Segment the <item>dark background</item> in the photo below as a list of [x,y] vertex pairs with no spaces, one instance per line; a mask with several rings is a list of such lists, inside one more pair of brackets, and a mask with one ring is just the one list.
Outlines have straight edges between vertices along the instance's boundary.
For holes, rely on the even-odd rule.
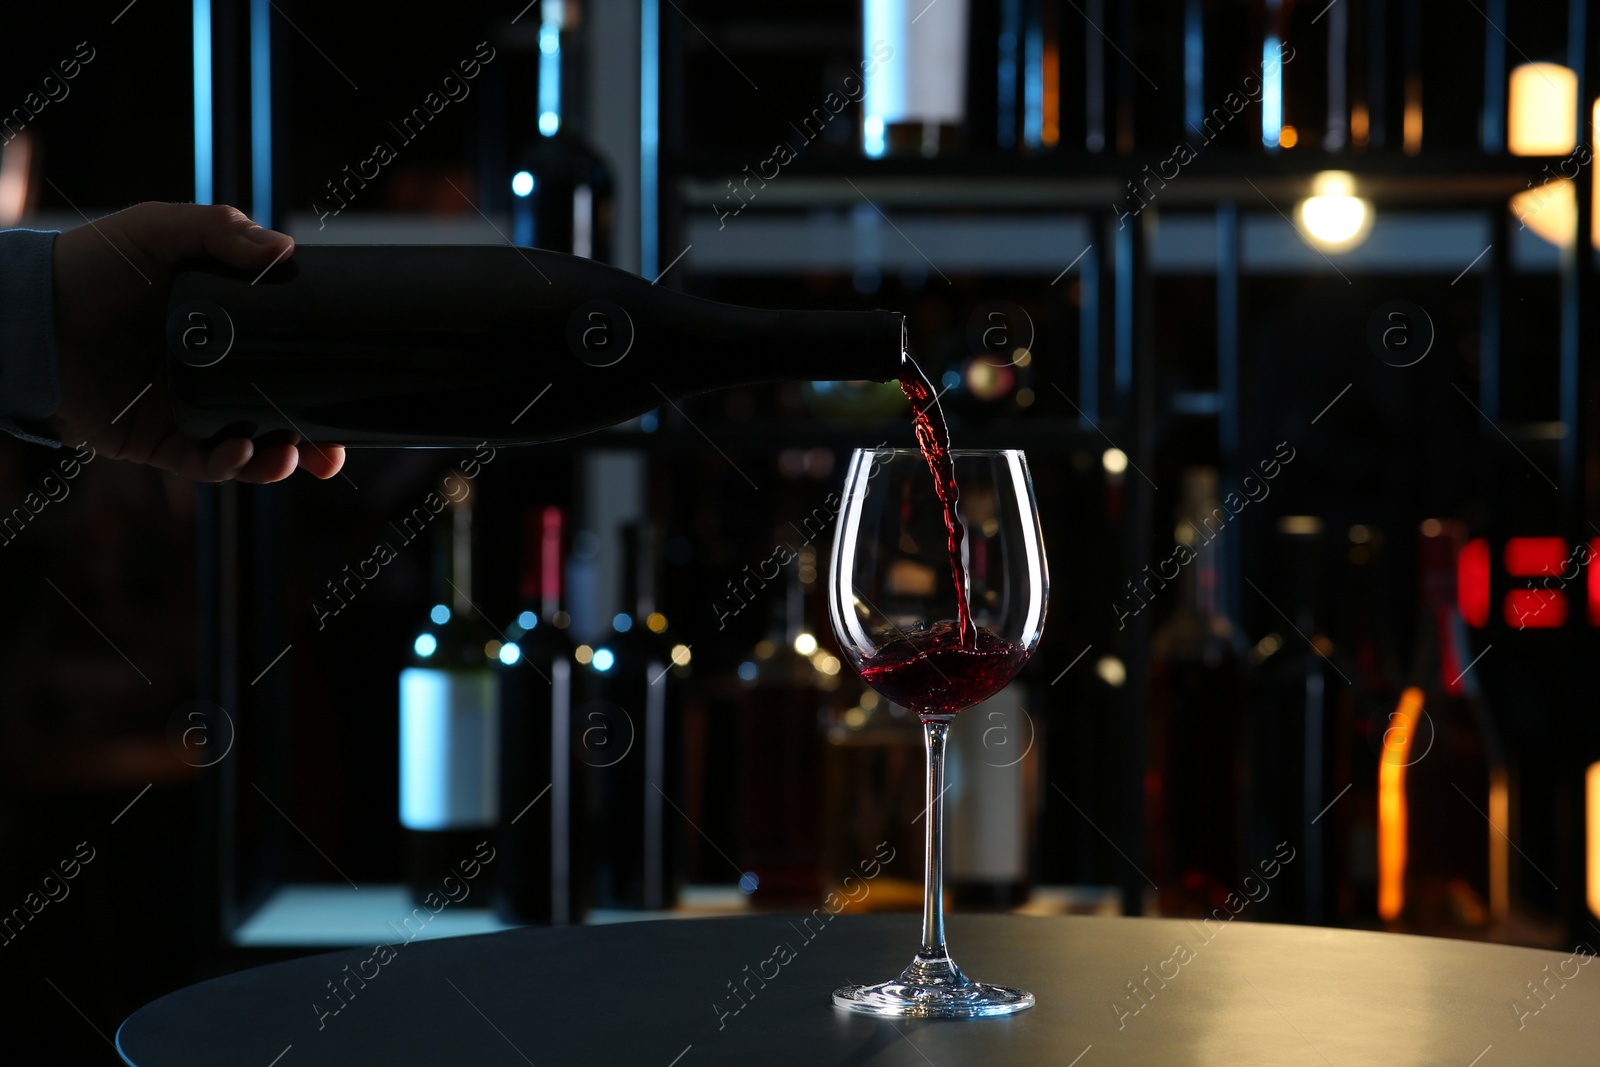
[[[176,758],[169,737],[204,691],[196,487],[147,469],[97,459],[0,554],[0,913],[86,841],[97,858],[0,953],[6,1021],[48,1039],[61,1062],[112,1062],[102,1039],[143,1002],[198,979],[275,957],[227,943],[225,916],[247,912],[275,883],[335,881],[318,849],[357,883],[398,880],[393,681],[429,602],[427,549],[410,550],[322,630],[309,604],[323,581],[368,555],[387,518],[408,511],[457,454],[352,451],[343,478],[238,490],[255,543],[278,546],[244,570],[254,614],[238,671],[247,682],[286,643],[294,650],[242,704],[230,786]],[[897,308],[909,314],[913,348],[936,376],[962,365],[967,324],[993,299],[1023,307],[1036,327],[1027,405],[954,391],[947,402],[958,444],[1029,449],[1055,585],[1050,625],[1022,684],[1043,735],[1034,881],[1040,885],[1125,886],[1130,874],[1097,830],[1128,826],[1130,686],[1111,686],[1093,668],[1100,656],[1132,656],[1110,610],[1138,562],[1166,557],[1182,468],[1224,462],[1216,418],[1180,401],[1218,388],[1216,271],[1141,273],[1139,383],[1115,386],[1109,333],[1102,335],[1100,397],[1082,396],[1084,301],[1095,300],[1110,331],[1110,289],[1087,295],[1082,273],[998,270],[698,268],[690,255],[662,282],[705,297],[758,306]],[[1554,489],[1556,443],[1517,429],[1558,419],[1561,291],[1553,255],[1506,268],[1496,348],[1500,432],[1472,407],[1482,396],[1487,271],[1300,268],[1246,272],[1241,285],[1237,455],[1248,465],[1289,440],[1299,457],[1238,528],[1240,572],[1275,600],[1288,593],[1269,535],[1277,516],[1315,513],[1331,533],[1322,573],[1330,618],[1339,617],[1343,531],[1358,523],[1388,532],[1383,600],[1395,661],[1405,665],[1416,622],[1412,533],[1426,517],[1459,518],[1478,535],[1592,537],[1594,467],[1583,453],[1579,484]],[[531,503],[579,505],[605,488],[583,481],[584,456],[603,448],[649,455],[648,507],[665,534],[662,605],[695,655],[690,714],[706,779],[695,812],[707,837],[738,850],[741,723],[724,691],[769,622],[765,603],[719,630],[714,605],[726,580],[769,554],[778,528],[818,506],[856,445],[911,442],[904,417],[829,418],[801,386],[772,386],[692,399],[660,425],[498,456],[481,478],[480,589],[490,618],[514,616],[519,514]],[[505,212],[511,160],[534,133],[535,50],[512,5],[284,3],[273,8],[276,213],[304,225],[324,188],[484,39],[500,51],[463,103],[453,104],[350,206],[352,215],[458,218]],[[0,109],[19,101],[83,40],[97,55],[29,128],[40,160],[32,210],[63,226],[144,200],[191,200],[194,170],[190,4],[112,2],[6,12],[0,37]],[[972,60],[967,150],[931,160],[862,161],[856,108],[843,113],[782,180],[889,175],[947,193],[906,212],[924,220],[1080,215],[1108,249],[1118,235],[1107,201],[1182,137],[1180,3],[1093,6],[1130,64],[1106,58],[1110,146],[1086,150],[1086,121],[1063,92],[1061,144],[1052,151],[1001,150],[988,60]],[[1243,118],[1160,201],[1163,218],[1208,217],[1225,200],[1248,219],[1275,216],[1237,177],[1280,180],[1330,167],[1439,182],[1394,198],[1394,209],[1503,222],[1505,196],[1539,179],[1542,163],[1483,149],[1480,124],[1494,28],[1469,7],[1390,3],[1391,49],[1409,31],[1426,123],[1419,154],[1390,141],[1331,159],[1314,147],[1326,101],[1312,72],[1326,63],[1316,5],[1290,4],[1286,37],[1298,46],[1286,114],[1303,147],[1267,155]],[[859,64],[859,5],[833,2],[758,8],[729,1],[662,6],[662,182],[658,271],[713,214],[683,189],[715,187],[754,161]],[[1483,677],[1514,768],[1514,892],[1552,946],[1582,934],[1582,812],[1572,767],[1600,755],[1592,702],[1576,702],[1595,642],[1577,599],[1563,630],[1475,634]],[[1214,45],[1202,96],[1209,105],[1258,62],[1260,5],[1204,4]],[[1373,310],[1398,298],[1428,309],[1437,337],[1428,359],[1404,370],[1385,365],[1363,342]],[[1566,5],[1508,5],[1506,64],[1566,57]],[[0,505],[11,508],[63,458],[23,442],[0,442]],[[1065,85],[1096,34],[1071,4],[1056,5]],[[1231,606],[1249,642],[1282,628],[1270,604],[1238,586]],[[1130,452],[1156,486],[1139,512],[1134,470],[1112,480],[1101,467],[1108,440]],[[859,203],[763,205],[772,218],[842,217]],[[1015,181],[1017,202],[974,200],[964,181]],[[691,856],[690,882],[732,881],[700,848]],[[973,39],[993,37],[1001,6],[973,2]],[[217,869],[218,836],[238,841],[238,869]],[[1041,180],[1064,190],[1049,208],[1021,196]],[[1581,437],[1592,441],[1594,388],[1583,382]],[[832,458],[797,475],[793,457],[816,448]],[[260,797],[268,796],[318,848],[290,833]],[[1162,83],[1156,92],[1128,68],[1135,62]],[[1044,783],[1067,784],[1077,811]]]

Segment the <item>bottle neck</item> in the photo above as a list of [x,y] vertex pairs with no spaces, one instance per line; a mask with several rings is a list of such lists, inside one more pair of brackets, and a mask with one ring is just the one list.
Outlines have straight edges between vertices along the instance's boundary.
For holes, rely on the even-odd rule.
[[1222,614],[1220,596],[1221,570],[1218,563],[1219,555],[1214,548],[1202,542],[1191,566],[1187,568],[1188,576],[1182,587],[1182,594],[1186,606],[1196,614],[1205,618],[1213,618]]
[[1433,683],[1439,692],[1452,696],[1473,692],[1477,689],[1465,628],[1456,603],[1456,546],[1449,534],[1424,535],[1420,548],[1419,559],[1420,640],[1416,658],[1416,677],[1421,684]]
[[623,610],[632,614],[641,626],[656,611],[653,536],[649,524],[639,523],[624,527],[622,534],[624,557],[623,588]]
[[541,534],[539,546],[539,563],[541,610],[547,617],[552,618],[559,612],[562,592],[563,553],[562,549],[564,518],[561,508],[547,507],[541,516]]
[[1441,691],[1450,696],[1460,695],[1465,689],[1465,675],[1469,660],[1464,657],[1465,648],[1461,632],[1460,618],[1452,606],[1439,605],[1434,608],[1432,621],[1437,643],[1438,683]]
[[1306,516],[1295,516],[1292,529],[1281,532],[1284,562],[1288,579],[1289,593],[1287,611],[1296,628],[1310,639],[1324,634],[1319,601],[1321,556],[1320,523]]
[[470,502],[465,500],[451,506],[452,521],[445,573],[450,587],[450,599],[454,613],[463,616],[472,609],[471,593],[472,589],[472,508]]
[[1228,528],[1227,518],[1218,501],[1217,476],[1214,468],[1202,467],[1187,470],[1184,475],[1182,506],[1178,514],[1176,537],[1187,545],[1194,555],[1182,569],[1180,596],[1184,607],[1204,618],[1216,618],[1224,615],[1222,593],[1224,585],[1222,538],[1239,535]]
[[553,620],[560,610],[563,583],[562,550],[565,526],[565,515],[562,507],[551,505],[535,510],[530,509],[524,516],[524,543],[522,573],[519,591],[521,602],[526,605],[535,605],[542,620]]

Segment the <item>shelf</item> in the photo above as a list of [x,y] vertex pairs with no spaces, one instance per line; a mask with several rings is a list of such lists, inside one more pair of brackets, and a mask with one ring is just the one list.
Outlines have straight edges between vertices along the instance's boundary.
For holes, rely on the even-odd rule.
[[[1162,206],[1210,207],[1221,201],[1289,203],[1310,195],[1312,178],[1326,169],[1352,172],[1359,194],[1384,207],[1462,208],[1504,201],[1561,162],[1561,158],[1496,156],[1473,154],[1365,157],[1311,152],[1282,153],[1276,157],[1219,153],[1202,147],[1190,163],[1179,166],[1168,153],[1132,155],[1060,155],[1031,158],[974,156],[918,160],[797,160],[761,185],[752,178],[752,206],[796,208],[853,205],[869,198],[877,206],[959,209],[1075,208],[1108,210],[1128,194],[1128,182],[1149,175],[1169,176],[1164,185],[1153,176],[1151,188]],[[696,158],[677,185],[685,204],[723,203],[737,207],[726,183],[742,184],[748,174],[770,173],[764,154],[755,151],[742,157]]]
[[[1092,242],[1090,222],[1084,214],[945,216],[908,207],[888,221],[858,198],[853,212],[843,205],[800,213],[758,210],[755,202],[741,215],[719,219],[709,201],[698,203],[685,223],[686,264],[694,272],[731,274],[758,271],[773,273],[850,272],[866,267],[910,273],[934,285],[956,273],[1037,276],[1041,294],[1065,276],[1077,277],[1083,267],[1080,255]],[[1417,212],[1378,210],[1370,237],[1356,249],[1326,257],[1305,243],[1295,225],[1259,198],[1242,204],[1240,266],[1246,274],[1333,273],[1330,267],[1369,274],[1484,272],[1490,264],[1477,259],[1491,240],[1489,219],[1483,211]],[[1217,235],[1214,215],[1181,208],[1163,214],[1150,232],[1150,268],[1157,274],[1211,274],[1217,270]],[[1527,230],[1512,229],[1512,263],[1521,272],[1553,272],[1559,267],[1558,249]],[[1292,214],[1293,202],[1282,200],[1281,209]]]

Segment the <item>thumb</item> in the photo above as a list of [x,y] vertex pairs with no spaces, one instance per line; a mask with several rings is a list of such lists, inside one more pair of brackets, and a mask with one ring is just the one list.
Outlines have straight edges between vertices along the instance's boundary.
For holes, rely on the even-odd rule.
[[231,206],[164,203],[137,204],[116,216],[122,229],[133,242],[159,263],[170,266],[187,259],[211,257],[230,266],[247,269],[260,269],[290,254],[295,244],[288,235],[259,226],[240,210]]

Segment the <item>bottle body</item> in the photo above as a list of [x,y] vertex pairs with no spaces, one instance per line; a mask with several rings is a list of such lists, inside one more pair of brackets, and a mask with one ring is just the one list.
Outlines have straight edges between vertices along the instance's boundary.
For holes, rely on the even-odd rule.
[[1495,723],[1483,699],[1465,629],[1456,606],[1456,531],[1432,519],[1424,527],[1420,550],[1421,600],[1413,682],[1401,695],[1387,733],[1379,766],[1379,916],[1388,924],[1409,931],[1440,935],[1484,930],[1504,923],[1509,913],[1509,797],[1505,763]]
[[173,284],[167,318],[169,388],[179,429],[195,439],[287,433],[343,445],[430,446],[527,443],[562,439],[625,421],[672,399],[740,384],[784,380],[897,378],[904,346],[902,315],[888,312],[787,312],[742,308],[686,296],[611,267],[572,255],[506,246],[307,246],[258,277],[210,264],[179,272]]
[[[826,685],[838,686],[839,660],[820,648],[810,623],[808,586],[816,580],[815,549],[808,545],[782,566],[782,593],[770,593],[770,623],[767,633],[749,652],[738,668],[737,694],[739,863],[755,876],[755,883],[746,887],[762,905],[798,905],[821,898],[827,873],[820,865],[822,847],[816,793],[821,777],[821,722],[827,698]],[[816,663],[831,665],[833,675],[825,674]]]
[[572,755],[574,649],[561,605],[564,511],[552,506],[529,511],[526,528],[522,610],[505,634],[518,650],[504,675],[501,733],[501,864],[496,889],[496,912],[503,921],[516,924],[565,924],[581,921],[584,906],[575,855],[580,829],[574,816],[575,767]]
[[1214,468],[1195,468],[1185,472],[1183,504],[1176,530],[1180,563],[1178,604],[1152,636],[1151,768],[1147,780],[1152,876],[1160,887],[1160,913],[1181,916],[1205,916],[1223,901],[1249,860],[1240,857],[1243,774],[1241,745],[1247,665],[1241,635],[1220,608],[1221,552],[1212,542],[1233,532],[1217,529],[1217,475]]
[[624,526],[624,609],[611,620],[611,633],[604,641],[577,649],[583,698],[575,724],[586,808],[588,888],[596,908],[662,910],[675,905],[679,887],[678,865],[683,852],[677,843],[686,824],[674,805],[681,807],[679,731],[680,675],[687,670],[688,650],[670,643],[667,618],[657,610],[654,595],[654,541],[647,523]]
[[[441,594],[429,612],[428,624],[414,640],[412,657],[399,678],[399,815],[405,842],[404,880],[418,904],[439,893],[446,877],[459,876],[458,866],[494,837],[499,818],[500,678],[490,651],[499,643],[470,606],[472,511],[468,497],[451,504],[451,526],[443,531],[435,560],[435,587]],[[482,892],[464,897],[457,906],[487,907],[490,893]],[[477,883],[483,889],[492,888],[495,871],[488,867],[490,877]]]
[[1277,571],[1286,576],[1285,587],[1270,594],[1292,623],[1261,639],[1250,656],[1257,665],[1249,735],[1250,799],[1250,856],[1269,856],[1280,842],[1294,842],[1298,854],[1260,902],[1258,919],[1323,925],[1345,914],[1351,894],[1347,888],[1347,796],[1342,795],[1350,784],[1351,686],[1354,668],[1328,635],[1318,593],[1322,564],[1322,521],[1314,516],[1286,516],[1277,521]]

